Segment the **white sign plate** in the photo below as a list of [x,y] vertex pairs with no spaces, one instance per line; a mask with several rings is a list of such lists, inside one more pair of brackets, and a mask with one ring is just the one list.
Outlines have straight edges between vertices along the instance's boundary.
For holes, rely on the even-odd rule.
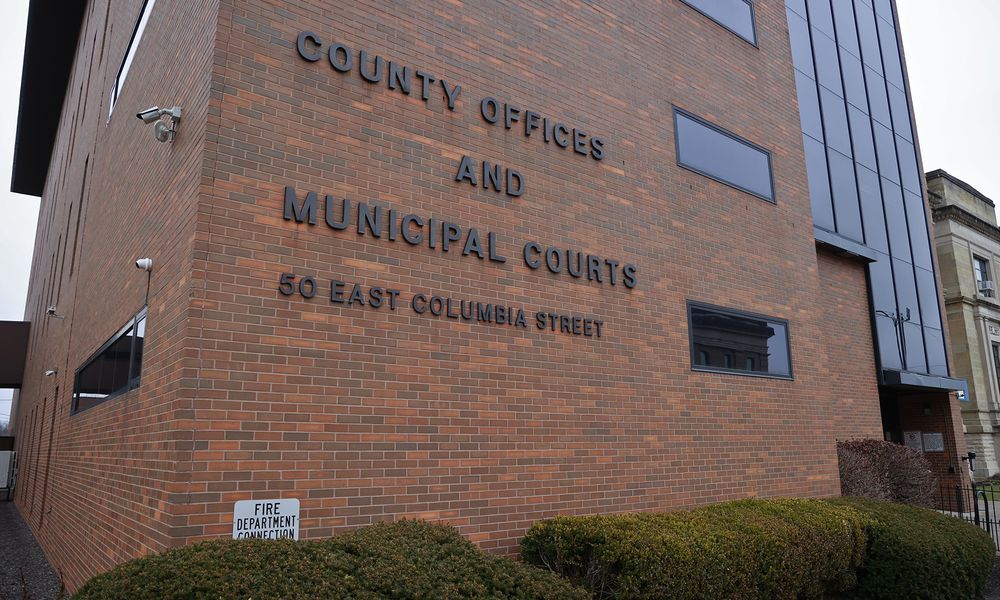
[[300,508],[298,499],[277,499],[273,500],[246,500],[236,502],[234,508],[232,538],[237,539],[253,538],[272,539],[299,539],[299,512]]
[[944,450],[943,433],[923,433],[923,444],[925,452],[943,452]]

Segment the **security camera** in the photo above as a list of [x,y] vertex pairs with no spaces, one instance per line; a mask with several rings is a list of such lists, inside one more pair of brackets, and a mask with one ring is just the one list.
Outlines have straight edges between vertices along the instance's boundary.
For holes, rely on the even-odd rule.
[[[154,128],[154,137],[161,142],[172,142],[176,133],[182,113],[181,107],[175,106],[168,109],[159,108],[158,106],[154,106],[137,113],[136,116],[147,124],[155,123]],[[170,116],[169,126],[160,119],[164,116]]]
[[47,377],[51,377],[57,374],[58,372],[57,370],[53,369],[49,369],[45,371],[44,370],[43,375]]
[[137,113],[136,116],[145,123],[148,124],[155,122],[164,114],[159,107],[155,106],[144,110]]
[[65,316],[57,314],[57,309],[56,305],[49,305],[46,310],[46,315],[59,319],[65,318],[63,317]]
[[140,258],[135,261],[136,268],[149,272],[152,270],[153,264],[152,259],[148,258]]

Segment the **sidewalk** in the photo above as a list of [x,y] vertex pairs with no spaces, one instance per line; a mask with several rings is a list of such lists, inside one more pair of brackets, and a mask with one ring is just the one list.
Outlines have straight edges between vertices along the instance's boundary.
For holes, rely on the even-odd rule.
[[[58,577],[52,569],[28,527],[23,520],[12,502],[0,501],[0,600],[20,600],[25,597],[34,600],[53,600],[57,597],[60,587]],[[22,596],[22,573],[29,595]]]

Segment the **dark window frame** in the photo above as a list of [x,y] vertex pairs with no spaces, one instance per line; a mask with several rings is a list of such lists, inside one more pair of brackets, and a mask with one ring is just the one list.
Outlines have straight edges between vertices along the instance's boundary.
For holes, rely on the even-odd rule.
[[756,15],[755,7],[752,0],[740,0],[749,6],[750,10],[751,23],[753,34],[753,40],[749,40],[740,33],[722,22],[712,15],[691,3],[686,0],[681,0],[682,3],[706,17],[718,25],[759,50],[757,30]]
[[[675,151],[675,161],[678,166],[684,169],[695,173],[763,200],[776,206],[777,202],[774,186],[774,179],[773,156],[770,150],[743,138],[686,110],[672,105],[673,116]],[[720,178],[695,167],[687,165],[681,162],[678,121],[677,120],[678,114],[696,122],[741,144],[763,153],[767,159],[770,188],[770,197],[765,196],[734,183]]]
[[[687,300],[687,319],[689,343],[689,357],[691,364],[691,371],[713,373],[786,380],[790,381],[794,380],[794,373],[791,349],[791,332],[788,320],[776,317],[714,305],[702,302]],[[697,364],[695,360],[695,341],[692,308],[696,308],[715,312],[725,315],[749,318],[782,324],[785,329],[786,350],[788,361],[788,375],[777,374],[760,371],[749,371],[738,369],[731,369]]]
[[136,354],[135,342],[138,336],[133,336],[132,344],[130,350],[128,377],[128,382],[126,386],[112,392],[92,405],[82,409],[79,408],[79,386],[81,373],[98,359],[124,335],[138,326],[139,322],[147,317],[148,306],[144,306],[141,310],[133,315],[127,324],[120,328],[79,366],[74,372],[71,408],[71,416],[84,412],[138,388],[141,381],[141,370],[133,376],[132,370],[135,364]]

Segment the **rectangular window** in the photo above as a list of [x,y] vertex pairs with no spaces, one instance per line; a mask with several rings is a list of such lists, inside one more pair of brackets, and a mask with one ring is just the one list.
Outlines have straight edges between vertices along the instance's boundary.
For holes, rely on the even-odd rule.
[[992,350],[994,366],[996,376],[998,385],[1000,385],[1000,345],[994,343],[992,346]]
[[155,3],[155,0],[145,0],[141,10],[121,65],[116,76],[110,93],[109,104],[109,120],[117,102],[121,88],[126,78],[133,60],[145,28],[148,22],[150,14]]
[[751,0],[681,0],[720,25],[731,31],[753,45],[757,45],[755,30],[755,22],[753,6]]
[[978,294],[988,297],[994,297],[994,285],[991,278],[988,260],[974,255],[974,264],[975,276]]
[[138,387],[140,381],[146,318],[146,309],[144,308],[122,328],[79,368],[75,374],[72,413],[84,411],[117,395]]
[[698,371],[712,371],[792,379],[792,375],[787,321],[753,314],[696,303],[688,302],[692,369]]
[[675,139],[678,165],[774,203],[771,157],[768,151],[699,118],[675,108],[674,113]]

